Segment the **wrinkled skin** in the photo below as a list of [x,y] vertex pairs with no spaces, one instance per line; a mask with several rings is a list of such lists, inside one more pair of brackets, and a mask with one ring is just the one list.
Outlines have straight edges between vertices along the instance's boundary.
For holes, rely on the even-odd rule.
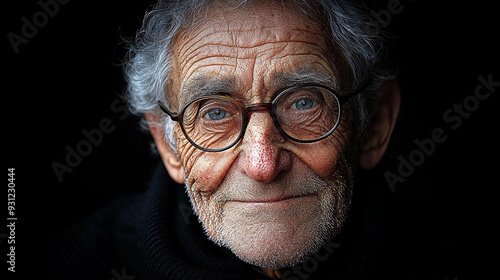
[[[399,109],[399,91],[395,83],[385,83],[368,138],[359,150],[358,159],[348,158],[352,154],[350,140],[354,129],[351,103],[344,104],[341,123],[335,132],[325,140],[310,144],[301,144],[291,141],[279,133],[268,112],[252,112],[244,137],[231,149],[217,153],[205,152],[194,147],[187,141],[178,125],[173,129],[179,153],[172,151],[162,136],[163,131],[151,125],[151,130],[170,176],[179,183],[185,182],[191,200],[209,238],[218,244],[227,247],[239,258],[262,269],[271,276],[280,275],[279,269],[297,264],[319,249],[326,239],[340,230],[349,208],[353,182],[352,167],[357,160],[362,168],[372,168],[380,161],[386,149]],[[332,79],[316,81],[342,92],[350,90],[347,69],[318,16],[308,16],[299,9],[270,1],[256,1],[246,8],[230,9],[227,5],[211,6],[197,24],[184,30],[175,39],[171,52],[173,60],[168,92],[172,110],[176,111],[199,94],[226,94],[245,104],[269,102],[282,90],[288,86],[282,77],[294,73],[309,72]],[[149,121],[154,121],[154,114],[148,114]]]

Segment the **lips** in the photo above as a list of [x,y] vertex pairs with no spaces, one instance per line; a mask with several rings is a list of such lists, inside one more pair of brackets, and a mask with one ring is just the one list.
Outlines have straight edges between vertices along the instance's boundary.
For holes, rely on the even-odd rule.
[[297,222],[304,223],[304,217],[310,217],[318,215],[319,204],[318,195],[312,194],[306,194],[302,195],[282,196],[261,198],[257,199],[235,200],[227,201],[223,207],[223,215],[225,220],[248,225],[263,225],[269,223],[289,223],[293,224]]
[[255,204],[261,204],[274,203],[285,202],[289,200],[291,200],[299,198],[303,198],[307,196],[311,196],[316,194],[303,194],[299,195],[294,195],[275,197],[269,198],[265,198],[246,200],[232,200],[232,202],[244,203]]

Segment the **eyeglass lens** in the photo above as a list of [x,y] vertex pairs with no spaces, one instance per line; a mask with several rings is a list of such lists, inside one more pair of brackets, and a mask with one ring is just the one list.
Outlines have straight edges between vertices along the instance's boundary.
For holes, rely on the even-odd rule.
[[[286,91],[279,95],[274,102],[274,113],[279,126],[288,136],[301,141],[311,141],[321,138],[332,131],[336,126],[339,120],[339,102],[336,96],[325,88],[314,86],[308,86]],[[199,146],[206,149],[222,149],[235,143],[243,132],[244,122],[244,108],[234,102],[224,98],[210,97],[197,100],[188,105],[183,113],[183,124],[186,135]]]

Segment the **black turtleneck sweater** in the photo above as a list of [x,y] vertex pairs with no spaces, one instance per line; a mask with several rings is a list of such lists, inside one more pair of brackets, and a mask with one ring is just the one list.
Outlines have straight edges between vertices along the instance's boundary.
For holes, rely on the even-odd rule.
[[[169,177],[164,167],[161,163],[155,172],[149,188],[147,192],[126,197],[115,201],[78,224],[54,240],[53,247],[53,272],[56,279],[128,280],[153,279],[184,279],[188,280],[231,279],[270,279],[259,270],[240,260],[229,251],[216,245],[206,237],[196,215],[192,212],[190,203],[183,187],[174,183]],[[382,273],[387,280],[388,274],[384,267],[384,262],[377,253],[378,236],[381,226],[381,201],[376,191],[371,191],[367,194],[355,195],[350,216],[343,230],[337,237],[330,239],[320,251],[298,266],[284,271],[283,279],[376,279],[373,274]]]

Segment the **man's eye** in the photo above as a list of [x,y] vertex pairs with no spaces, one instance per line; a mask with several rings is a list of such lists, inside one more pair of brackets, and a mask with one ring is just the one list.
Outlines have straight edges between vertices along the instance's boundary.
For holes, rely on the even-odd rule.
[[229,117],[230,115],[229,113],[221,109],[212,109],[204,115],[204,119],[205,118],[209,120],[220,120]]
[[293,109],[302,110],[306,110],[310,109],[318,104],[315,100],[309,99],[301,99],[292,104],[291,108]]

